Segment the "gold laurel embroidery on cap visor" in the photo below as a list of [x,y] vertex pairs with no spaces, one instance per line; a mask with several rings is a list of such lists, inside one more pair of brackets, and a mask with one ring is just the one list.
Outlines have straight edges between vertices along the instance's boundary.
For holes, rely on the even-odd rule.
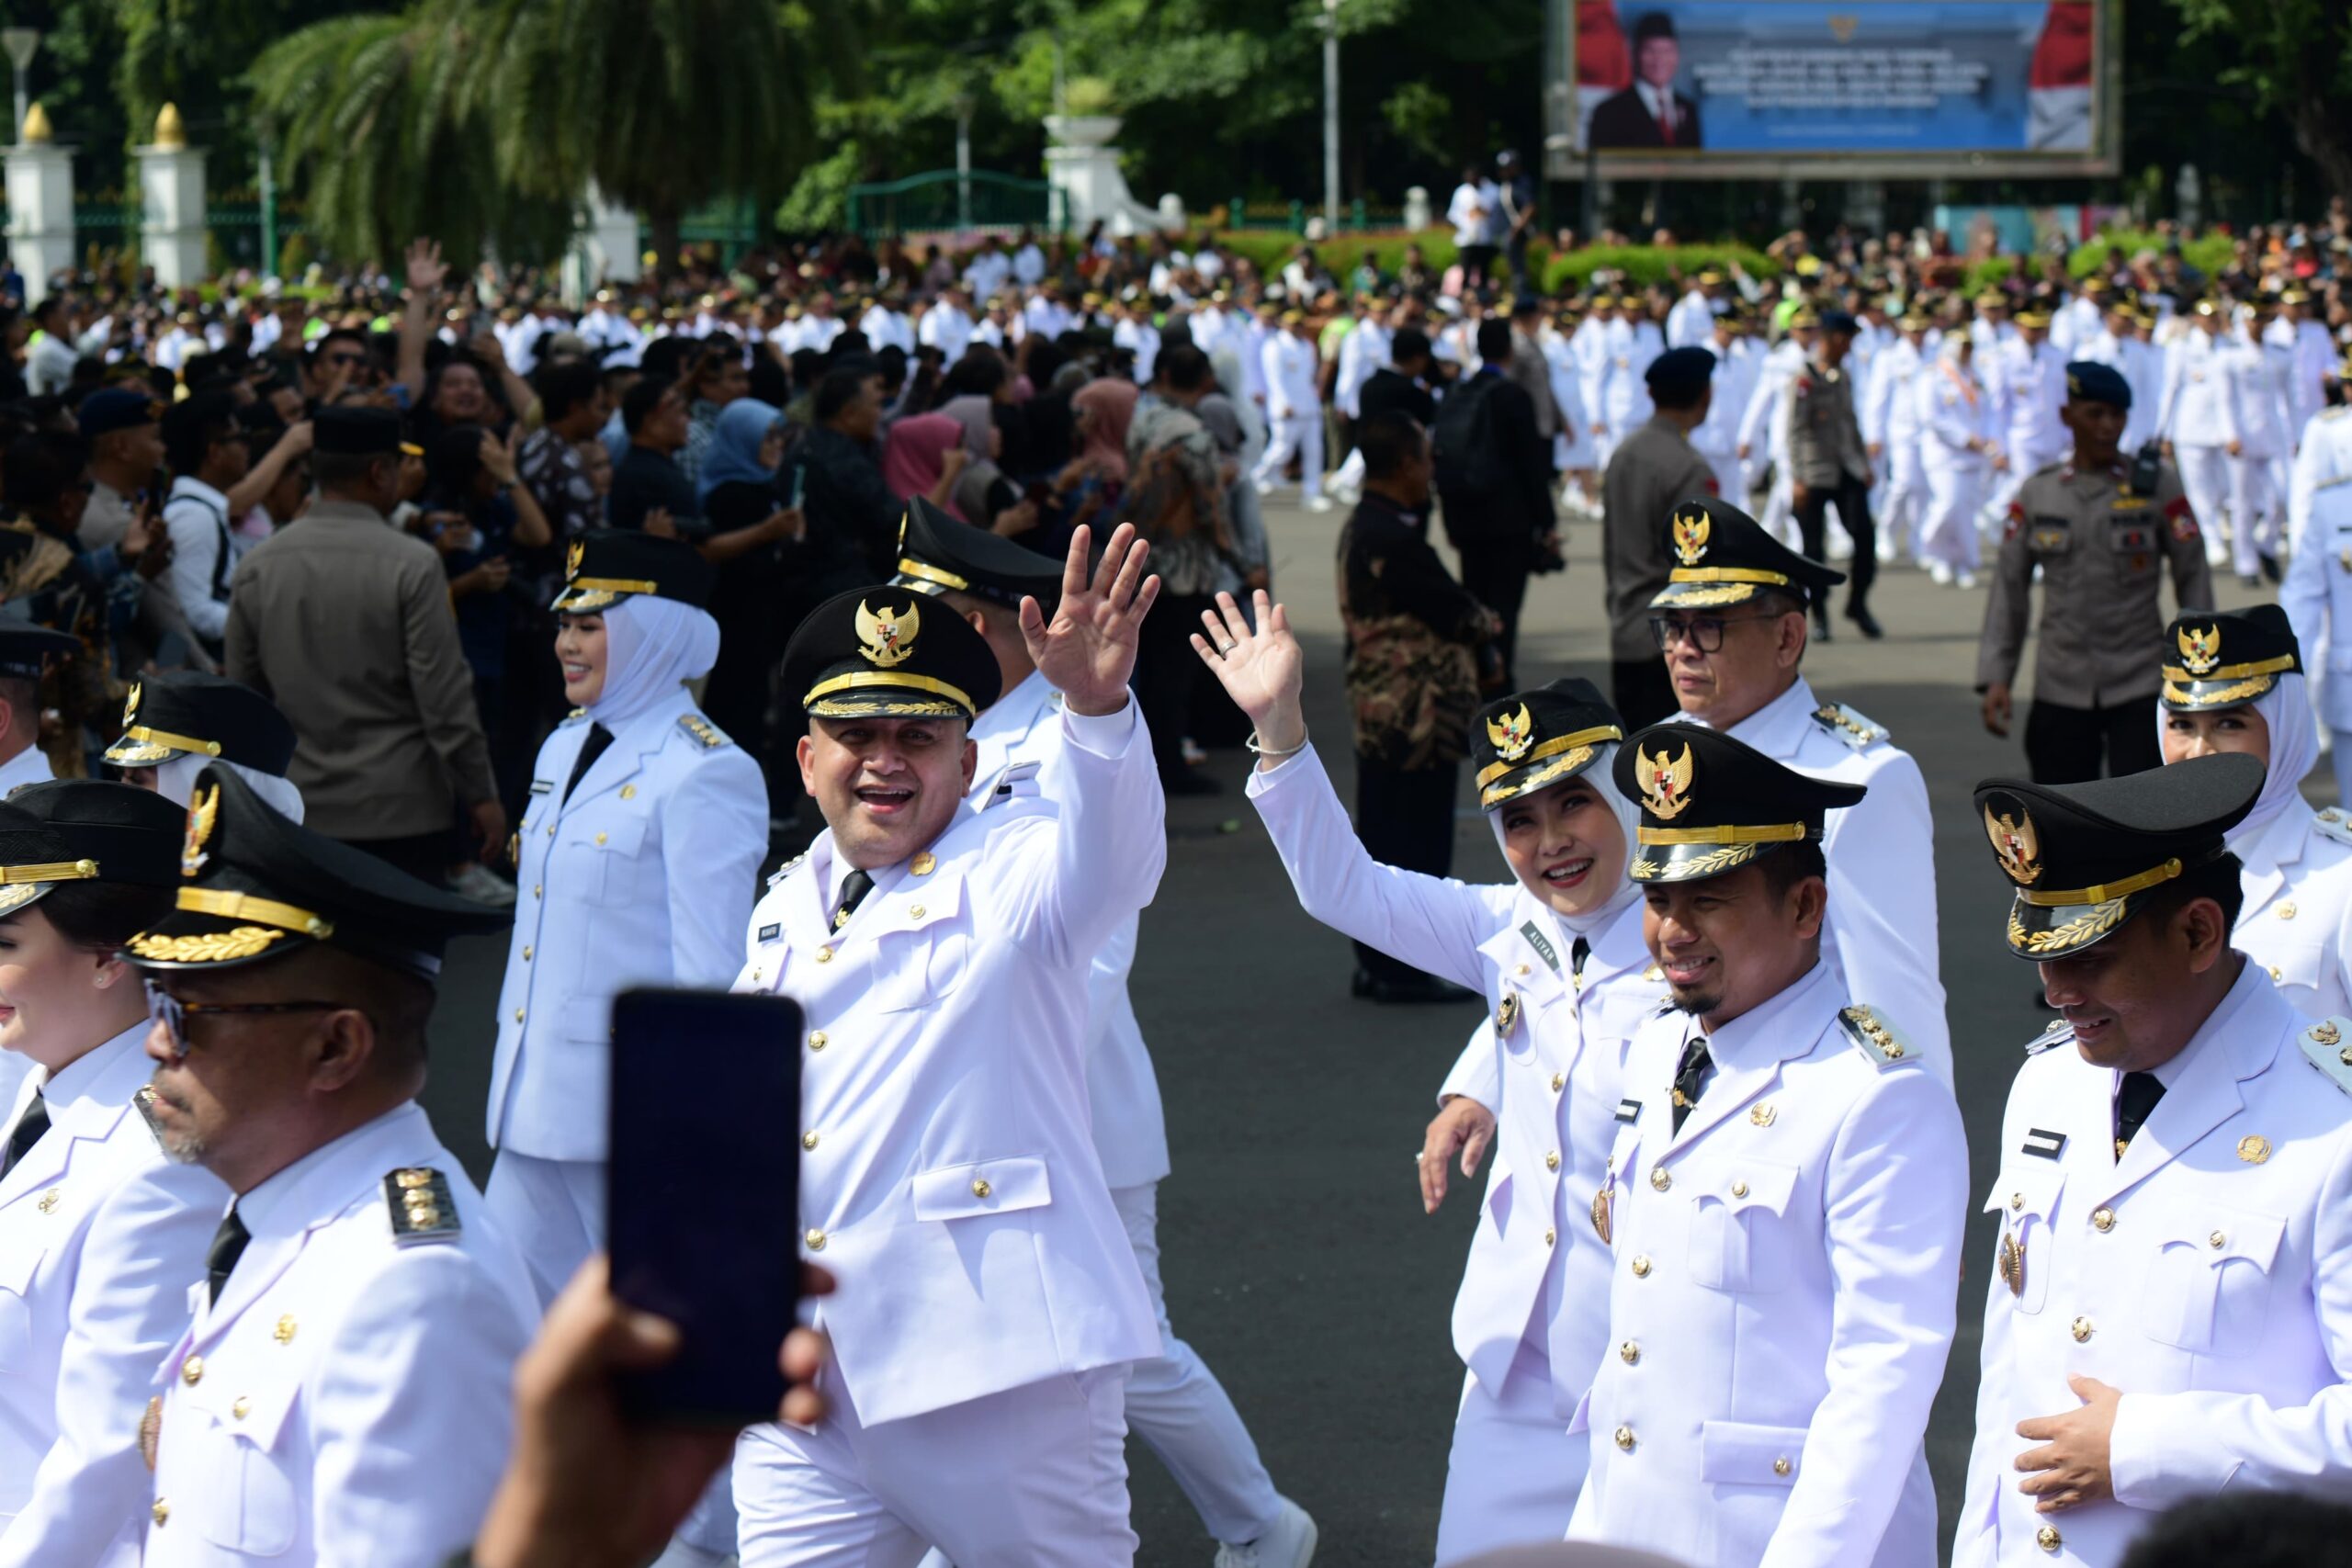
[[854,626],[864,658],[880,669],[893,668],[911,656],[920,628],[919,600],[910,600],[904,608],[894,612],[887,608],[877,615],[863,599],[855,615]]
[[120,723],[125,728],[130,727],[135,720],[142,691],[142,682],[133,682],[129,689]]
[[1524,756],[1534,739],[1532,714],[1522,703],[1515,712],[1503,714],[1498,718],[1487,720],[1486,726],[1487,736],[1500,760],[1506,762],[1515,762]]
[[1698,855],[1675,860],[1671,846],[1642,846],[1629,871],[1634,881],[1669,882],[1702,879],[1734,869],[1761,853],[1766,846],[1758,843],[1737,843],[1715,849]]
[[2205,691],[2165,682],[2162,696],[2165,703],[2175,706],[2199,709],[2233,705],[2248,702],[2268,692],[2275,682],[2270,676],[2258,676]]
[[1695,566],[1706,556],[1712,530],[1711,514],[1702,507],[1692,506],[1677,512],[1672,518],[1673,541],[1678,558],[1683,566]]
[[220,807],[220,786],[215,785],[209,793],[198,787],[191,795],[180,865],[183,876],[194,878],[210,857],[202,852],[215,827]]
[[2004,872],[2018,885],[2030,885],[2039,879],[2043,869],[2039,861],[2038,832],[2029,814],[2020,807],[2016,820],[2006,814],[1996,817],[1988,804],[1982,812],[1988,839]]
[[1700,586],[1670,583],[1654,603],[1663,606],[1699,608],[1717,607],[1746,602],[1759,591],[1759,585],[1741,583]]
[[2208,626],[2202,633],[2186,626],[2179,630],[2177,639],[2184,666],[2190,674],[2201,676],[2212,671],[2221,660],[2221,637],[2218,624]]
[[1589,762],[1595,753],[1595,747],[1579,745],[1556,759],[1531,768],[1519,779],[1498,784],[1482,791],[1480,804],[1483,810],[1510,799],[1540,790],[1563,778],[1570,776]]
[[193,964],[231,962],[257,955],[288,933],[258,926],[245,926],[220,932],[179,936],[144,934],[132,938],[128,945],[134,955],[158,962]]
[[2013,950],[2028,955],[2060,956],[2098,941],[2120,925],[2128,910],[2129,898],[2120,898],[2096,905],[2082,914],[2044,931],[2028,931],[2019,917],[2018,905],[2013,904],[2007,923],[2007,939]]
[[566,561],[566,581],[571,581],[578,576],[582,566],[584,555],[584,542],[575,540],[569,546]]
[[1692,754],[1686,741],[1679,758],[1670,760],[1663,744],[1655,758],[1636,748],[1634,765],[1636,782],[1646,809],[1661,821],[1673,819],[1686,810],[1690,803],[1689,792],[1694,768]]

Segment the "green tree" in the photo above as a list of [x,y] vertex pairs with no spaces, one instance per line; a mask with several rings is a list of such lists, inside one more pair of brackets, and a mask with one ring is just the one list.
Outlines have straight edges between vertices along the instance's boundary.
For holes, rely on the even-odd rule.
[[2344,106],[2352,99],[2352,9],[2338,0],[2172,0],[2181,18],[2183,43],[2238,57],[2215,73],[2221,83],[2250,90],[2256,113],[2283,118],[2300,150],[2313,163],[2331,194],[2352,201],[2352,124],[2346,121]]

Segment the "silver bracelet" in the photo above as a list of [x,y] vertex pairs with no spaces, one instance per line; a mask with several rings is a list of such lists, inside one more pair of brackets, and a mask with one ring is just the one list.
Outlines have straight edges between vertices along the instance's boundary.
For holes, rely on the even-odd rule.
[[1261,746],[1259,734],[1253,729],[1246,743],[1248,751],[1266,761],[1279,761],[1297,754],[1305,750],[1309,742],[1306,737],[1295,746],[1285,750],[1269,750]]

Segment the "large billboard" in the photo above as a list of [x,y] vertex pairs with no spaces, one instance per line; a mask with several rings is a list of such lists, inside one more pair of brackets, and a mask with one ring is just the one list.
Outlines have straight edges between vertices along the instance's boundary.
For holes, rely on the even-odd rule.
[[2099,0],[1556,0],[1547,152],[1554,177],[1574,177],[1588,163],[1607,176],[1702,177],[1837,175],[1920,178],[2009,173],[2082,174],[2111,172],[2116,131],[2110,6]]

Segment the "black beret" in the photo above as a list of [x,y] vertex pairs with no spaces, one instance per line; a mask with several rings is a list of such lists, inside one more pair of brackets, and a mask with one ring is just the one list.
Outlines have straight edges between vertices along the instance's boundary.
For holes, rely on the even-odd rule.
[[2132,400],[2131,388],[2124,377],[2109,366],[2091,361],[2073,361],[2064,366],[2069,400],[2098,401],[2128,412]]

